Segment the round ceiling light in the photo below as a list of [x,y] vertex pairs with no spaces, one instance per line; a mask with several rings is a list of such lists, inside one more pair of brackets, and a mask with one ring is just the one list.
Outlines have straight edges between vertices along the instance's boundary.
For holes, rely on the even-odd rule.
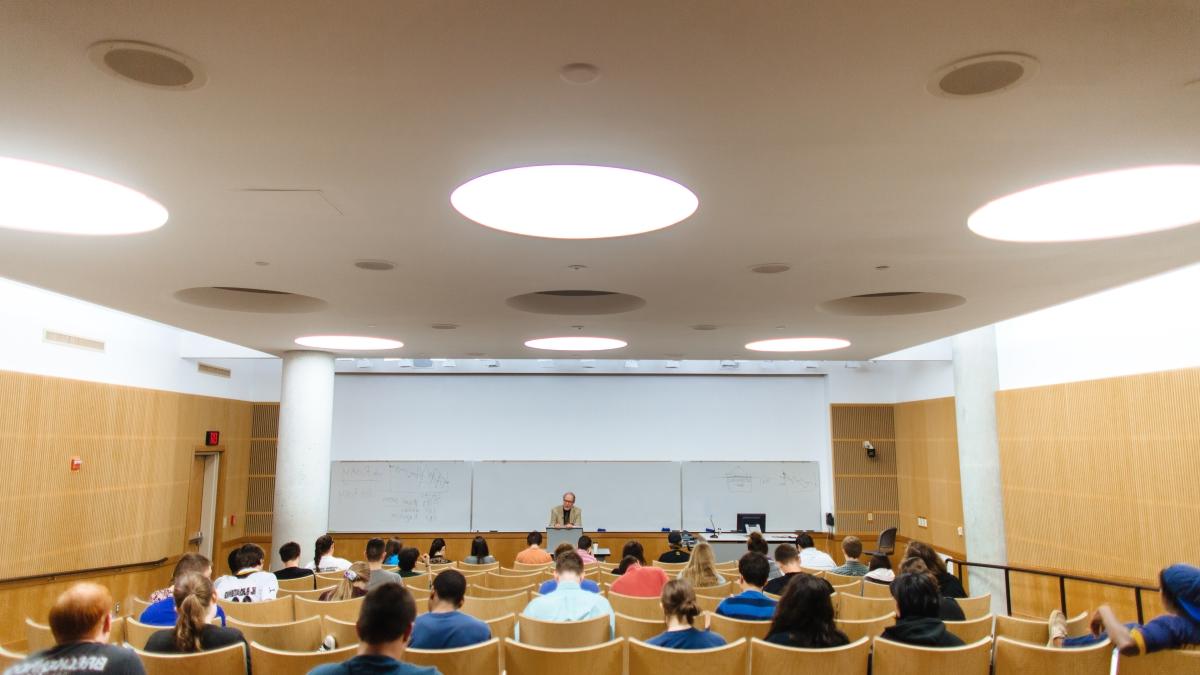
[[537,349],[563,351],[597,351],[624,348],[628,343],[618,339],[595,337],[572,336],[570,337],[554,337],[529,340],[524,343],[527,347]]
[[796,338],[784,338],[763,340],[749,343],[745,345],[746,349],[754,351],[779,352],[806,352],[825,351],[846,348],[852,344],[847,340],[838,338],[820,337],[798,337]]
[[107,180],[72,170],[24,160],[0,157],[0,228],[73,235],[115,235],[141,233],[159,228],[168,221],[168,212],[160,203],[137,191]]
[[362,336],[338,335],[315,335],[300,337],[294,341],[298,345],[320,349],[343,351],[371,351],[397,349],[404,346],[402,342],[390,339]]
[[1020,242],[1063,242],[1116,238],[1171,229],[1200,221],[1200,165],[1160,165],[1118,170],[1070,178],[1030,188],[989,202],[970,215],[967,222],[969,228],[981,236],[996,240]]
[[549,165],[515,168],[480,176],[458,187],[451,195],[451,204],[465,217],[488,227],[521,235],[565,239],[588,239],[626,236],[658,230],[675,224],[691,216],[699,206],[697,196],[682,185],[666,178],[634,170],[590,165]]

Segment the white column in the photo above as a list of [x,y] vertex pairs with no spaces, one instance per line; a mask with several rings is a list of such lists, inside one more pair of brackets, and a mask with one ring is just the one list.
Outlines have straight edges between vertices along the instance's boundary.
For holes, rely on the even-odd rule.
[[283,543],[294,541],[300,544],[302,552],[301,565],[312,559],[315,538],[327,533],[334,382],[334,357],[329,353],[309,351],[291,351],[284,354],[283,364],[275,484],[272,541],[270,554],[273,570],[282,565],[277,550]]
[[[1007,560],[999,445],[996,425],[995,396],[998,386],[998,368],[994,325],[956,335],[952,338],[957,434],[967,560],[974,562],[1006,564]],[[1002,572],[972,568],[968,572],[971,596],[992,593],[992,610],[997,614],[1005,612],[1005,592]]]

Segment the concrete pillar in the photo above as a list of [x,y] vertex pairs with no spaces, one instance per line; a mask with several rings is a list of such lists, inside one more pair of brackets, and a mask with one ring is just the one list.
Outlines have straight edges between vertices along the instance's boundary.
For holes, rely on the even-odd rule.
[[[996,425],[995,396],[998,386],[998,372],[995,330],[992,325],[954,336],[952,340],[957,432],[965,537],[965,554],[970,562],[1006,564],[1007,560],[999,445]],[[973,568],[968,571],[971,595],[976,596],[991,592],[993,613],[1005,613],[1005,592],[1002,572]]]
[[311,351],[292,351],[284,353],[279,421],[270,570],[282,566],[277,549],[284,543],[295,540],[302,548],[301,565],[312,559],[315,538],[327,533],[334,382],[334,356],[328,353]]

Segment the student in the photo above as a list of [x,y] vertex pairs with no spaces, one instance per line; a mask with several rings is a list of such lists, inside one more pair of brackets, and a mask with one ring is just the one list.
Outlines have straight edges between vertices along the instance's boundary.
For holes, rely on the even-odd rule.
[[318,599],[322,601],[341,601],[361,597],[367,594],[372,573],[367,563],[359,561],[352,564],[348,569],[343,572],[343,577],[335,587],[322,593]]
[[[939,587],[939,618],[945,621],[962,621],[966,619],[965,614],[955,599],[940,595],[940,584]],[[910,573],[925,574],[938,586],[936,578],[921,558],[913,557],[905,560],[901,563],[900,570],[902,574]]]
[[593,543],[589,536],[583,534],[577,541],[576,552],[585,564],[598,562],[591,552]]
[[398,569],[399,575],[403,578],[408,578],[422,574],[414,570],[420,558],[420,553],[418,549],[411,547],[406,547],[401,550],[398,557]]
[[367,543],[364,552],[369,573],[369,580],[365,590],[369,591],[385,583],[397,583],[403,585],[402,577],[397,573],[382,569],[386,544],[382,538],[370,538]]
[[399,552],[403,548],[401,540],[393,538],[387,540],[385,551],[384,566],[398,566]]
[[896,602],[898,619],[895,624],[885,629],[881,637],[895,642],[926,647],[951,647],[964,645],[962,640],[947,630],[942,619],[938,618],[940,610],[940,595],[935,581],[929,574],[900,574],[891,585],[891,593]]
[[313,570],[299,566],[299,561],[301,554],[301,548],[299,544],[295,542],[287,542],[279,548],[280,557],[284,564],[283,568],[274,572],[277,579],[293,579],[314,576]]
[[370,592],[364,599],[356,625],[356,631],[360,639],[358,655],[340,664],[323,664],[310,671],[308,675],[347,675],[369,673],[373,675],[441,675],[437,668],[420,666],[404,663],[402,659],[410,641],[416,609],[413,597],[404,587],[394,584],[386,584]]
[[775,554],[775,561],[782,572],[781,576],[769,580],[764,587],[764,593],[769,593],[775,595],[782,595],[785,587],[792,578],[801,572],[799,553],[795,546],[785,543],[776,547]]
[[496,559],[490,555],[488,545],[485,538],[481,536],[475,536],[472,542],[470,551],[470,555],[465,558],[463,562],[475,565],[489,564],[496,563]]
[[541,533],[537,531],[531,531],[527,536],[527,541],[528,547],[517,554],[515,559],[517,563],[528,564],[543,564],[552,562],[552,558],[549,553],[540,548],[543,538]]
[[766,582],[769,571],[769,563],[765,556],[754,552],[747,552],[739,561],[739,583],[743,593],[724,599],[718,606],[715,613],[735,619],[758,621],[766,621],[772,618],[777,605],[776,601],[764,595],[762,589]]
[[669,550],[660,555],[657,561],[665,563],[685,563],[689,561],[691,555],[683,548],[681,532],[675,531],[671,531],[667,538]]
[[761,532],[755,531],[750,533],[747,540],[747,551],[758,553],[768,560],[769,566],[769,572],[768,579],[775,579],[781,577],[783,573],[779,568],[774,560],[771,560],[769,553],[769,546]]
[[810,534],[803,532],[797,536],[796,544],[800,551],[800,565],[805,568],[821,570],[834,570],[837,566],[836,562],[826,553],[815,548],[815,543]]
[[620,561],[617,567],[613,569],[610,573],[618,576],[623,575],[630,564],[637,563],[645,566],[644,549],[639,541],[633,540],[629,540],[623,547]]
[[42,674],[66,675],[76,673],[102,673],[108,675],[144,675],[144,669],[134,650],[108,644],[111,629],[113,600],[109,591],[102,586],[88,582],[75,584],[59,595],[49,612],[49,624],[56,643],[54,647],[32,654],[5,672],[9,675]]
[[949,573],[943,560],[930,545],[917,541],[910,541],[906,550],[905,558],[916,556],[922,559],[930,571],[934,574],[942,596],[956,598],[964,598],[968,596],[959,579],[953,575]]
[[473,645],[489,640],[492,636],[489,626],[482,621],[459,611],[463,604],[466,587],[466,579],[458,570],[443,570],[435,577],[428,603],[429,612],[417,617],[413,627],[410,647],[418,649],[451,649]]
[[[610,640],[615,628],[615,618],[611,605],[603,595],[582,590],[580,583],[583,573],[583,562],[575,552],[568,552],[561,556],[555,563],[554,577],[558,587],[554,593],[537,597],[530,601],[523,611],[526,616],[543,621],[557,621],[564,622],[579,621],[607,615],[610,621]],[[519,642],[519,624],[516,631],[516,636]]]
[[678,578],[688,581],[694,590],[709,588],[725,584],[727,580],[715,570],[715,555],[710,545],[704,541],[699,541],[694,548],[687,566],[679,573]]
[[[173,572],[172,596],[154,603],[147,607],[137,619],[141,623],[154,626],[174,626],[177,620],[177,615],[173,593],[174,581],[189,573],[195,572],[211,578],[212,564],[206,557],[197,553],[186,553],[180,559]],[[225,615],[223,610],[218,606],[217,615],[221,620],[221,625],[225,626]]]
[[[600,593],[600,587],[595,582],[584,578],[586,574],[582,571],[580,575],[581,579],[580,584],[582,589],[586,591]],[[557,582],[553,579],[549,579],[541,584],[538,590],[538,594],[545,595],[554,591],[557,587]],[[566,553],[574,551],[574,547],[570,543],[564,542],[557,547],[554,554],[555,559]]]
[[864,576],[870,569],[859,560],[862,554],[862,544],[860,538],[853,536],[848,536],[843,539],[842,545],[845,561],[842,565],[833,570],[834,573],[849,576]]
[[256,544],[246,543],[238,549],[237,563],[238,571],[232,576],[222,577],[215,582],[214,587],[219,599],[226,602],[258,602],[276,599],[279,588],[278,580],[275,575],[262,570],[265,555],[263,549]]
[[864,577],[864,582],[871,582],[884,585],[888,585],[894,580],[895,575],[891,567],[890,559],[886,555],[880,554],[874,554],[871,559],[868,572]]
[[350,568],[350,561],[334,556],[334,539],[326,533],[317,539],[314,546],[314,560],[308,567],[316,572],[339,572]]
[[622,563],[625,567],[623,574],[610,586],[610,592],[633,597],[657,597],[661,595],[662,589],[669,579],[665,571],[661,568],[645,565],[642,545],[638,542],[629,542],[635,546],[626,545],[626,550],[628,554]]
[[705,649],[723,646],[727,642],[721,635],[705,630],[701,631],[694,627],[694,619],[701,614],[694,591],[687,581],[677,579],[668,582],[663,588],[660,599],[667,627],[666,631],[649,639],[646,643],[657,647],[688,650],[693,649]]
[[[213,625],[209,623],[215,616],[218,608],[214,598],[214,583],[201,573],[191,572],[176,580],[173,600],[178,614],[177,622],[173,628],[157,631],[150,636],[143,651],[159,653],[190,653],[213,650],[235,644],[246,644],[243,634],[237,629]],[[249,656],[248,644],[245,655]]]
[[838,647],[849,643],[847,636],[837,629],[832,602],[833,589],[829,581],[802,573],[795,576],[787,585],[780,600],[766,638],[767,642],[790,647],[812,649]]
[[1167,613],[1156,617],[1144,625],[1121,623],[1108,605],[1101,605],[1092,616],[1091,623],[1092,634],[1073,638],[1067,638],[1066,617],[1058,609],[1050,615],[1050,645],[1070,648],[1094,644],[1108,638],[1124,656],[1137,656],[1169,649],[1193,649],[1200,645],[1200,569],[1186,564],[1176,564],[1161,570],[1159,575],[1161,602]]
[[444,539],[439,537],[434,539],[431,543],[427,559],[428,563],[432,565],[438,565],[451,563],[451,561],[445,557],[445,553],[447,545]]

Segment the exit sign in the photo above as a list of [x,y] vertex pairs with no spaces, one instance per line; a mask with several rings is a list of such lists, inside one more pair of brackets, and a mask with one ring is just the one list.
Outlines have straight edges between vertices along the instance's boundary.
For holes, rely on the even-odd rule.
[[219,444],[220,431],[207,431],[205,437],[205,446],[215,446]]

